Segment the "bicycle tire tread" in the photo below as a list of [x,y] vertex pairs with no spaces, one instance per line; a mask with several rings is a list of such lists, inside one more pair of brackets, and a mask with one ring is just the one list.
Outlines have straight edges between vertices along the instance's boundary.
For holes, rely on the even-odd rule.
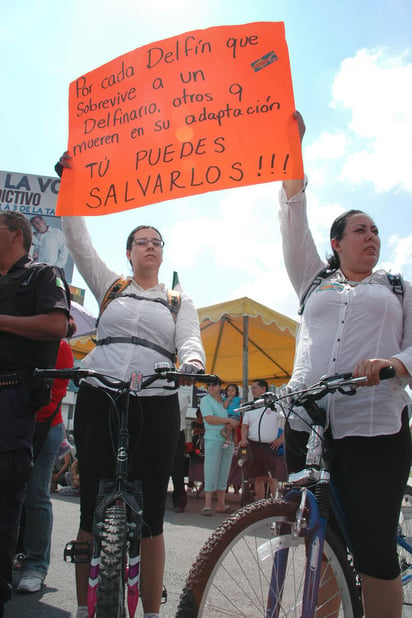
[[[204,592],[214,568],[222,553],[235,538],[250,525],[254,524],[265,518],[274,516],[284,518],[285,522],[294,522],[296,513],[297,502],[287,502],[283,500],[276,500],[268,499],[252,503],[240,509],[224,521],[215,531],[202,547],[188,575],[185,586],[181,595],[178,609],[175,618],[196,618],[201,615],[200,608]],[[345,550],[331,530],[326,536],[330,539],[329,544],[340,562],[344,572],[346,582],[353,582],[348,585],[353,609],[353,618],[359,618],[363,615],[360,600],[359,592],[354,583],[354,570],[348,562]]]
[[284,511],[288,511],[292,518],[296,512],[296,504],[280,500],[275,502],[269,499],[248,504],[237,511],[222,522],[204,544],[190,570],[181,596],[179,606],[175,618],[196,618],[199,612],[198,608],[201,596],[215,563],[215,559],[220,555],[222,542],[229,542],[249,523],[256,521],[261,510],[271,505]]
[[115,505],[108,508],[105,515],[103,531],[101,537],[101,562],[99,576],[99,583],[97,591],[96,618],[116,618],[124,615],[124,581],[125,559],[126,537],[126,507],[123,505]]

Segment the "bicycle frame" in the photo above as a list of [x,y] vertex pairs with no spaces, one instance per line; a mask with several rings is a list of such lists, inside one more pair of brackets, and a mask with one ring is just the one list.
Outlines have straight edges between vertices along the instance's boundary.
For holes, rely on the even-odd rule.
[[[301,527],[298,522],[290,537],[292,541],[299,536],[307,538],[307,557],[305,583],[303,595],[303,609],[302,618],[310,618],[315,615],[320,578],[322,558],[327,522],[327,518],[320,516],[316,499],[313,493],[305,489],[301,490],[293,489],[284,496],[284,501],[293,501],[294,496],[301,497],[298,513],[303,514],[303,509],[308,513],[305,528]],[[289,546],[276,550],[272,572],[273,584],[270,589],[266,614],[267,618],[275,618],[279,615],[280,607],[279,601],[282,595],[284,578],[286,573],[286,568]],[[262,554],[262,547],[258,549]],[[287,543],[289,539],[284,539]]]
[[[307,408],[312,420],[311,432],[309,436],[305,469],[297,473],[289,475],[289,483],[293,486],[283,498],[287,502],[295,502],[299,498],[295,527],[292,533],[292,537],[296,538],[300,536],[305,539],[307,556],[305,581],[303,595],[302,618],[312,618],[315,614],[318,597],[324,544],[329,514],[329,503],[332,493],[330,487],[330,474],[326,464],[324,436],[326,421],[326,412],[313,401]],[[285,548],[275,554],[272,576],[272,580],[275,584],[271,585],[266,616],[270,618],[277,618],[280,606],[278,596],[282,594],[289,548]],[[316,482],[314,493],[306,488],[306,484]]]
[[129,509],[127,525],[127,538],[129,542],[127,577],[127,602],[129,617],[134,618],[139,598],[140,546],[140,541],[142,525],[142,512],[143,501],[142,490],[140,481],[127,482],[129,454],[129,441],[128,418],[129,403],[131,388],[127,387],[122,390],[120,396],[122,403],[120,410],[120,418],[117,447],[115,480],[101,480],[94,517],[93,533],[94,537],[93,552],[90,567],[88,591],[88,605],[89,615],[94,616],[97,600],[97,593],[100,567],[101,541],[101,533],[106,511],[112,505],[126,505]]

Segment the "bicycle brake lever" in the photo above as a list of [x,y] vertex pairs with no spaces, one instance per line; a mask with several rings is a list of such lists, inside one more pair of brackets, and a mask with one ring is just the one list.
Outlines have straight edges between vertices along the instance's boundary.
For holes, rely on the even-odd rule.
[[278,400],[278,396],[274,393],[268,391],[262,395],[263,400],[264,398],[265,404],[266,406],[270,406],[277,402]]
[[338,387],[338,392],[340,392],[342,394],[350,396],[354,395],[357,393],[357,389],[353,387],[351,387],[347,390],[346,391],[344,387],[340,387],[339,389]]

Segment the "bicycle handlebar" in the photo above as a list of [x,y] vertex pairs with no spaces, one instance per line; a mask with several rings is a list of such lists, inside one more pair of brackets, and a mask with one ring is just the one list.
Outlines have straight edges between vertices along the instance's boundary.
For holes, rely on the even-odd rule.
[[88,377],[94,378],[98,380],[104,385],[108,387],[120,390],[127,389],[139,391],[149,386],[158,379],[162,379],[168,382],[176,381],[182,377],[198,382],[207,384],[219,382],[220,378],[216,374],[187,373],[165,368],[155,369],[156,373],[145,376],[141,374],[133,374],[128,381],[121,380],[110,375],[101,373],[91,369],[79,368],[68,368],[66,369],[35,369],[33,373],[33,377],[46,378],[55,378],[70,379],[78,385],[80,381]]
[[[318,382],[311,386],[297,391],[291,391],[284,395],[280,395],[270,392],[263,393],[261,397],[254,401],[247,402],[234,411],[240,413],[262,407],[270,407],[273,409],[279,401],[289,398],[293,400],[294,405],[298,405],[304,407],[312,402],[323,398],[329,393],[333,393],[337,391],[347,395],[353,395],[356,391],[358,387],[367,382],[367,377],[365,376],[354,378],[351,373],[344,373],[327,376],[323,376]],[[388,379],[396,376],[396,371],[392,366],[388,366],[381,369],[379,375],[380,380]],[[343,389],[350,387],[350,390]]]

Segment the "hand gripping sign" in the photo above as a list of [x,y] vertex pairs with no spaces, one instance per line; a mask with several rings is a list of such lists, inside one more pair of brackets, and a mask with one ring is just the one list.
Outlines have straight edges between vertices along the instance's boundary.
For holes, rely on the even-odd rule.
[[72,157],[72,168],[64,171],[57,206],[58,214],[97,215],[111,213],[190,195],[284,179],[303,177],[300,142],[296,123],[291,115],[295,109],[288,53],[283,23],[262,22],[235,26],[224,26],[194,31],[138,48],[80,77],[70,84],[69,103],[69,152]]

